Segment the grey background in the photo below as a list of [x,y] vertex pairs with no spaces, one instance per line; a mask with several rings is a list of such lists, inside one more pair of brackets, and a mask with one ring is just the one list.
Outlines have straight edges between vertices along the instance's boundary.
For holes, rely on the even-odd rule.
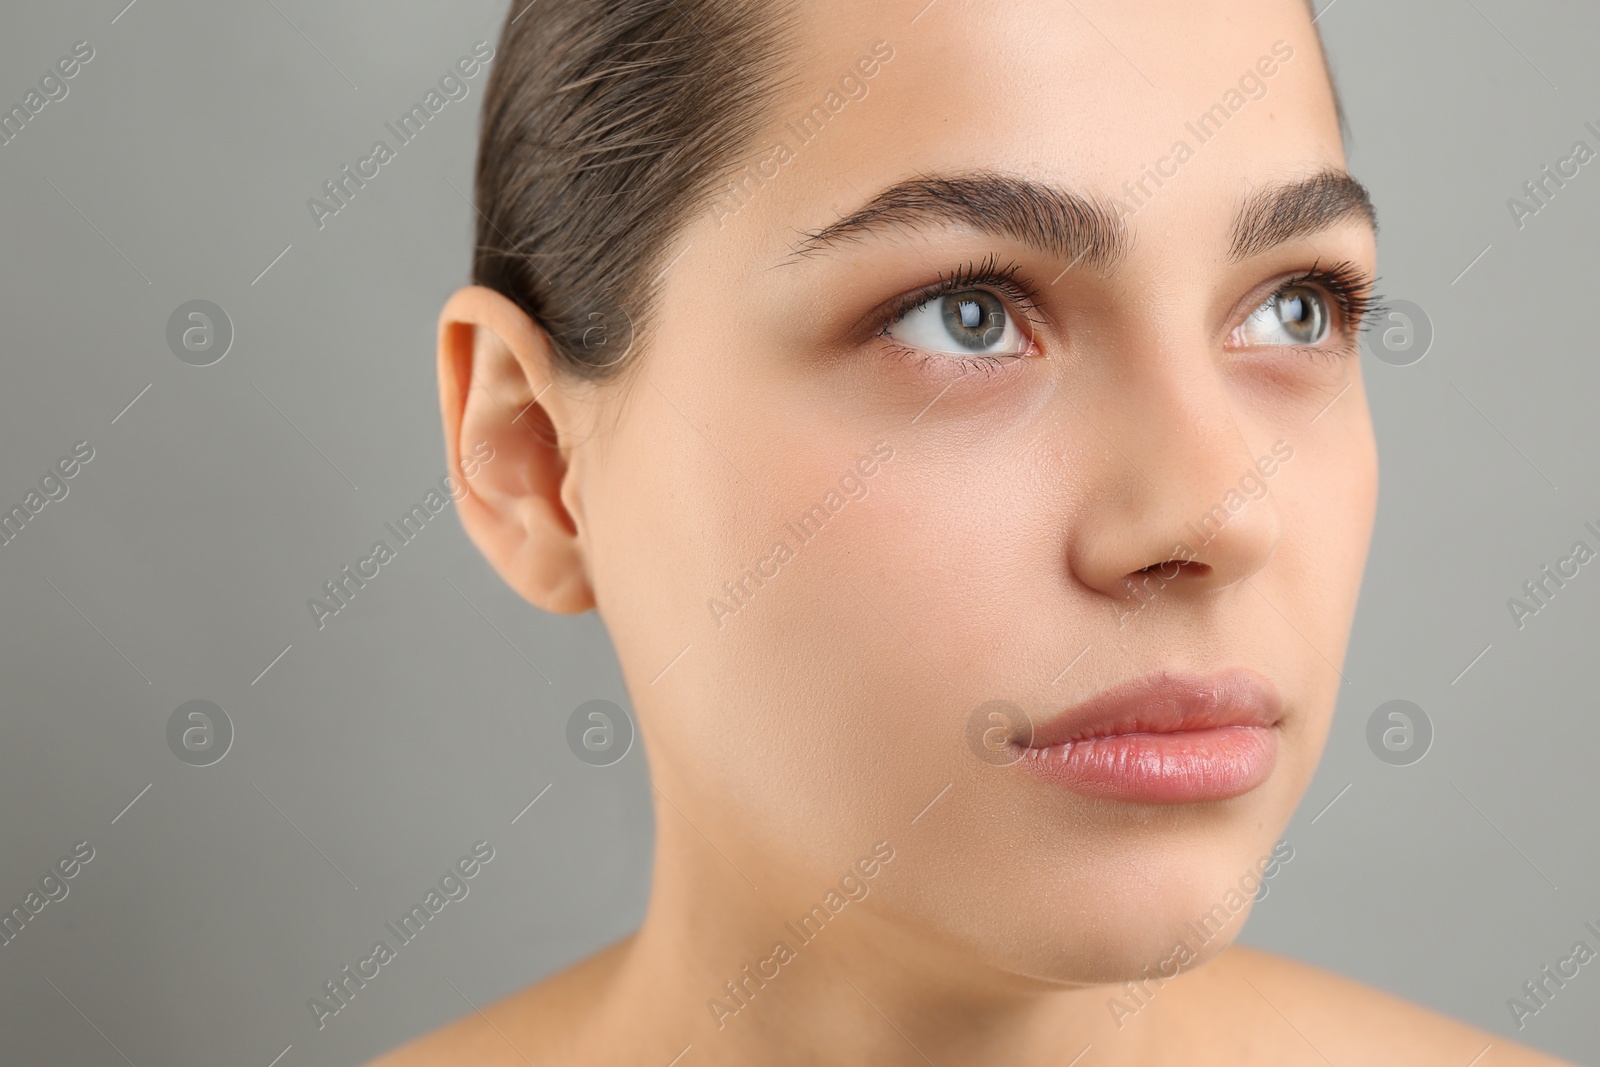
[[[0,1025],[6,1063],[350,1065],[505,994],[629,931],[642,914],[651,845],[648,786],[638,751],[605,769],[580,764],[563,741],[567,714],[586,699],[628,700],[598,619],[548,617],[518,601],[474,552],[452,514],[441,515],[319,633],[304,604],[444,474],[432,362],[436,310],[468,270],[470,175],[483,73],[320,231],[304,204],[481,39],[495,41],[504,1],[143,0],[48,4],[0,4],[0,102],[11,105],[80,39],[96,56],[0,156],[0,502],[9,507],[81,439],[96,456],[0,555],[0,903],[9,909],[80,839],[97,855],[0,956]],[[1244,936],[1585,1064],[1600,1064],[1600,964],[1590,965],[1518,1033],[1505,1001],[1600,921],[1595,659],[1600,563],[1584,571],[1519,632],[1504,603],[1600,520],[1594,289],[1600,234],[1600,160],[1518,231],[1505,201],[1600,121],[1600,7],[1572,2],[1335,0],[1320,19],[1352,123],[1351,164],[1381,209],[1381,291],[1426,308],[1438,335],[1425,360],[1398,368],[1364,355],[1384,464],[1379,521],[1327,757],[1285,837],[1296,847]],[[497,850],[470,887],[319,1033],[305,1004],[479,838]],[[166,347],[167,316],[191,298],[222,305],[237,333],[227,358],[205,369],[182,364]],[[1437,733],[1427,758],[1408,768],[1385,765],[1366,746],[1367,715],[1395,697],[1422,705]],[[235,724],[232,750],[202,769],[176,759],[164,740],[171,711],[192,698],[216,701]]]

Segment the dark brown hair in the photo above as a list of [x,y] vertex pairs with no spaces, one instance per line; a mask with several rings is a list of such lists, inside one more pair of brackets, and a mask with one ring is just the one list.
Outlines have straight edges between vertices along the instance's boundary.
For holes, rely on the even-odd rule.
[[779,64],[790,25],[788,0],[513,0],[486,88],[475,183],[479,214],[472,280],[514,300],[551,338],[558,370],[580,380],[603,381],[616,375],[651,313],[661,272],[678,249],[669,247],[675,235],[754,140],[779,85]]

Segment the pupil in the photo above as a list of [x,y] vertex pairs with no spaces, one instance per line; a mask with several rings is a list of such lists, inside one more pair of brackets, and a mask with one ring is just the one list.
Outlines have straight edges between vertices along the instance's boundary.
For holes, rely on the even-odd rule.
[[1006,332],[1007,314],[999,298],[988,292],[975,290],[945,297],[942,302],[942,316],[948,335],[965,348],[976,351],[986,349],[1003,340]]
[[1314,343],[1321,340],[1325,325],[1325,318],[1321,298],[1306,288],[1290,289],[1279,298],[1278,314],[1287,331],[1300,343]]

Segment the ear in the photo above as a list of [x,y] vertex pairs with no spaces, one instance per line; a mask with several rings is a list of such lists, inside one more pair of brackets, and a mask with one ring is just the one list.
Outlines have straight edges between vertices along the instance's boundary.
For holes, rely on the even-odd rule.
[[576,407],[553,374],[554,360],[549,338],[520,307],[496,291],[474,285],[455,292],[442,310],[439,326],[438,367],[440,400],[449,469],[455,474],[458,513],[471,539],[504,579],[521,596],[546,611],[574,615],[596,606],[583,556],[582,507],[570,461],[578,430],[571,423]]

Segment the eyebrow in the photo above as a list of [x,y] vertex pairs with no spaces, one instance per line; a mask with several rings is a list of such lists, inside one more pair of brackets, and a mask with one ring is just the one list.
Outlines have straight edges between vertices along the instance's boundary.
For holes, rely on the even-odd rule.
[[1344,171],[1327,168],[1303,178],[1276,184],[1252,192],[1240,208],[1232,227],[1230,259],[1239,262],[1295,239],[1306,237],[1349,221],[1362,221],[1376,233],[1377,223],[1376,212],[1366,187]]
[[[997,172],[982,171],[959,175],[919,175],[885,188],[856,210],[824,228],[803,233],[790,258],[809,256],[883,232],[920,226],[956,223],[1021,241],[1062,262],[1079,263],[1107,272],[1127,256],[1133,242],[1113,202],[1090,198],[1046,183]],[[1366,188],[1344,171],[1327,168],[1306,177],[1278,183],[1252,192],[1239,208],[1231,228],[1229,258],[1236,262],[1353,219],[1377,229],[1376,213]]]
[[804,234],[793,255],[802,257],[883,231],[932,224],[963,223],[982,231],[1016,239],[1062,261],[1079,261],[1105,271],[1124,257],[1130,248],[1129,235],[1111,206],[1044,183],[994,172],[946,176],[917,176],[886,188],[857,210],[824,228]]

